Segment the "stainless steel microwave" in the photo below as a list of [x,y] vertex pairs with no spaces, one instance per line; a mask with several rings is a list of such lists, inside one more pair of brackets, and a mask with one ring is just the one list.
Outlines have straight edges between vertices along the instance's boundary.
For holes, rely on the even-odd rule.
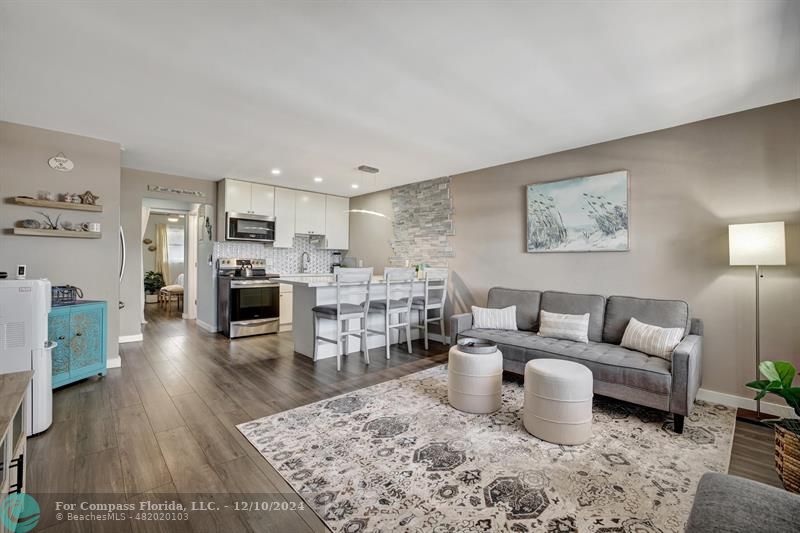
[[275,238],[275,217],[244,213],[226,212],[226,240],[235,240],[265,242],[273,242]]

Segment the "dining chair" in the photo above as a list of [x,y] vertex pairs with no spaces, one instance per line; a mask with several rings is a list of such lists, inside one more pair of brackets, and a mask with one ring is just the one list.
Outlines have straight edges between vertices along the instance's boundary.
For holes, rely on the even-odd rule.
[[[411,309],[413,294],[413,285],[416,277],[414,269],[408,268],[386,267],[384,271],[384,276],[386,291],[386,299],[373,302],[370,311],[376,313],[382,313],[384,317],[384,331],[369,330],[370,332],[384,336],[385,340],[386,360],[390,359],[391,329],[398,329],[398,344],[400,340],[400,332],[405,330],[408,353],[412,354],[411,337]],[[397,317],[397,322],[392,323],[392,316]]]
[[[336,291],[336,304],[319,305],[312,308],[314,319],[313,333],[314,339],[313,360],[317,362],[319,341],[337,344],[337,371],[341,371],[341,364],[342,354],[346,355],[349,350],[349,338],[353,336],[360,337],[362,351],[365,363],[369,364],[369,353],[367,345],[367,316],[370,309],[370,291],[373,274],[373,268],[338,268],[334,271]],[[319,335],[319,327],[323,319],[336,321],[336,335],[335,339],[326,338]],[[358,319],[360,325],[358,329],[350,329],[350,321]]]
[[[445,336],[444,321],[444,308],[446,297],[449,272],[446,268],[429,268],[424,271],[424,289],[423,296],[414,297],[412,301],[412,309],[418,311],[419,319],[419,323],[412,327],[423,330],[424,344],[426,351],[428,348],[428,324],[432,322],[437,322],[440,330],[440,334],[443,340]],[[434,311],[438,309],[438,315],[430,316],[429,311]]]

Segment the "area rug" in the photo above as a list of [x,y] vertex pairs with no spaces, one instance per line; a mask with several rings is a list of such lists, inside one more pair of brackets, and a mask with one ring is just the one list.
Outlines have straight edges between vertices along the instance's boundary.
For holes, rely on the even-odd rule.
[[591,441],[581,446],[562,446],[543,442],[526,432],[521,421],[523,385],[504,380],[502,408],[491,415],[472,415],[455,410],[447,404],[447,367],[442,366],[243,424],[237,427],[333,531],[350,533],[402,531],[448,533],[496,531],[567,533],[683,532],[698,481],[704,471],[727,472],[736,413],[730,408],[699,401],[681,436],[674,433],[665,413],[596,396]]

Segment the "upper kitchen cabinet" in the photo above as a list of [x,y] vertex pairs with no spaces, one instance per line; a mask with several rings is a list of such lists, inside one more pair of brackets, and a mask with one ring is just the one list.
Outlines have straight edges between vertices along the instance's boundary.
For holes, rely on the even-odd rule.
[[296,220],[296,196],[303,194],[291,189],[275,188],[275,236],[274,247],[281,248],[289,248],[293,246],[293,239],[296,232],[295,226]]
[[336,196],[326,196],[325,215],[325,249],[346,250],[349,248],[349,199]]
[[265,216],[275,216],[275,187],[262,184],[252,183],[251,205],[252,213]]
[[295,191],[295,233],[309,235],[325,235],[326,231],[326,195],[301,191]]
[[222,207],[221,213],[231,212],[255,214],[265,216],[275,216],[275,187],[267,185],[230,179],[226,179],[219,182],[218,198]]

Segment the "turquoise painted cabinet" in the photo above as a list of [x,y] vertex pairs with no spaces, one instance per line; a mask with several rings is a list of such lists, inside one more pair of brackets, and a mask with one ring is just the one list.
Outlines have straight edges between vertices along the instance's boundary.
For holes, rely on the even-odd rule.
[[59,345],[52,351],[52,387],[56,388],[94,375],[105,375],[107,371],[106,337],[107,333],[107,309],[106,302],[96,301],[85,301],[70,305],[53,307],[49,315],[48,335],[50,340]]

